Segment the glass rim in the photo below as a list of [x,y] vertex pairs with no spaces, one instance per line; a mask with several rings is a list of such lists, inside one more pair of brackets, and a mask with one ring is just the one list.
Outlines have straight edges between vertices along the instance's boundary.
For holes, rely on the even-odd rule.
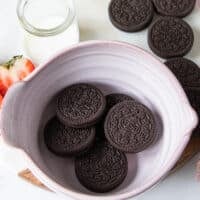
[[29,23],[24,14],[25,8],[29,0],[19,0],[17,6],[17,15],[20,22],[20,23],[25,30],[31,34],[34,34],[32,35],[43,37],[56,35],[63,32],[65,30],[71,25],[75,17],[75,11],[73,3],[73,1],[71,1],[72,5],[70,9],[69,8],[69,13],[65,20],[60,24],[56,26],[53,28],[46,29],[40,28],[35,27],[35,26],[30,23]]

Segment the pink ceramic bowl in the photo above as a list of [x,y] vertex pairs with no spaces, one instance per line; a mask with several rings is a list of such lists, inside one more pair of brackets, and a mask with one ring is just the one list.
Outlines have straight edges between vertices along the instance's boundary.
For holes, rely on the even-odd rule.
[[[28,161],[28,165],[31,170],[39,180],[52,190],[60,194],[70,196],[76,199],[85,200],[111,200],[126,199],[135,196],[151,187],[164,177],[174,165],[186,146],[193,130],[197,123],[197,117],[194,111],[191,107],[181,86],[173,75],[164,65],[151,55],[145,51],[137,47],[125,43],[104,41],[94,41],[92,42],[85,42],[66,50],[48,61],[48,62],[36,69],[34,73],[23,82],[18,83],[11,88],[6,96],[2,111],[1,126],[4,140],[9,144],[19,150]],[[129,163],[128,168],[128,175],[123,184],[111,192],[104,194],[93,193],[81,186],[76,177],[74,172],[73,159],[60,158],[49,152],[44,144],[42,131],[45,123],[55,112],[54,108],[51,104],[50,100],[60,90],[69,85],[78,82],[89,82],[94,84],[107,94],[111,92],[122,92],[131,95],[145,104],[151,109],[155,116],[157,125],[157,131],[161,137],[157,143],[141,153],[127,155]]]

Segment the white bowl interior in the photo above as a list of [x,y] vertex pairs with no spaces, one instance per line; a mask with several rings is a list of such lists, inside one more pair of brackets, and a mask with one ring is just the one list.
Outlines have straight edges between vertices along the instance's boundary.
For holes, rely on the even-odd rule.
[[17,112],[22,112],[23,114],[18,122],[18,133],[23,134],[21,145],[37,166],[50,178],[63,187],[75,192],[94,195],[98,195],[89,191],[80,185],[75,175],[72,158],[60,158],[48,151],[43,141],[43,129],[44,125],[47,121],[55,112],[53,101],[49,101],[62,89],[71,84],[79,82],[85,82],[94,84],[106,94],[117,92],[128,94],[132,96],[146,105],[152,110],[156,119],[157,127],[157,131],[160,137],[156,143],[146,150],[137,154],[127,154],[129,164],[128,167],[128,175],[123,184],[111,192],[104,194],[97,194],[100,195],[124,194],[131,191],[142,189],[144,185],[156,177],[161,175],[164,167],[170,162],[174,155],[176,149],[180,144],[185,134],[184,130],[189,127],[187,123],[183,123],[185,112],[183,104],[188,103],[186,99],[181,100],[182,90],[178,83],[170,72],[154,58],[138,48],[132,48],[129,46],[112,43],[98,43],[91,45],[84,45],[66,52],[57,58],[53,60],[35,76],[24,84],[24,92],[20,100],[22,106],[17,106]]
[[[157,126],[157,133],[159,136],[155,142],[151,147],[144,151],[138,154],[126,154],[128,159],[128,173],[127,177],[123,183],[116,189],[109,193],[125,192],[133,188],[137,187],[147,181],[149,177],[149,173],[157,166],[156,164],[158,161],[161,147],[163,142],[162,137],[163,130],[162,121],[156,109],[151,103],[151,102],[146,99],[143,102],[143,103],[150,106],[154,114],[156,120]],[[60,184],[76,191],[91,194],[93,193],[89,191],[81,185],[76,177],[74,169],[74,158],[61,158],[55,155],[48,150],[44,142],[43,133],[44,128],[46,123],[51,117],[55,115],[55,103],[53,99],[47,106],[43,114],[39,130],[39,149],[44,161],[48,167],[49,172],[55,181],[56,181]],[[80,82],[89,82],[99,88],[103,91],[105,95],[114,92],[128,94],[138,100],[141,101],[139,96],[135,96],[135,94],[126,89],[122,87],[117,83],[112,82],[105,84],[105,82],[92,81],[88,79]],[[154,164],[150,165],[148,164],[153,162]]]

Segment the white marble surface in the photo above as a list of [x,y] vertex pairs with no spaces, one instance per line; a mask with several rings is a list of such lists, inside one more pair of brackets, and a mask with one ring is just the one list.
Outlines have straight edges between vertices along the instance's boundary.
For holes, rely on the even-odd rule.
[[[109,22],[107,14],[107,7],[109,0],[75,0],[77,9],[81,35],[81,40],[96,39],[111,39],[125,41],[135,44],[149,50],[146,40],[147,31],[146,30],[139,33],[128,34],[117,30]],[[11,200],[18,198],[22,200],[25,199],[34,200],[38,199],[53,200],[59,200],[60,198],[56,194],[40,189],[29,184],[17,177],[17,172],[27,166],[26,165],[20,155],[16,154],[16,152],[7,148],[0,143],[0,199]],[[195,178],[195,165],[200,155],[199,154],[183,168],[167,178],[152,189],[135,198],[137,200],[169,200],[167,199],[176,200],[180,199],[183,200],[200,200],[200,183]],[[21,43],[20,28],[17,22],[17,17],[15,11],[17,0],[0,0],[1,4],[0,21],[1,28],[0,35],[0,62],[3,62],[12,56],[23,52]],[[194,60],[200,65],[200,0],[198,0],[198,3],[193,14],[186,18],[193,28],[195,33],[195,42],[193,50],[186,56]]]

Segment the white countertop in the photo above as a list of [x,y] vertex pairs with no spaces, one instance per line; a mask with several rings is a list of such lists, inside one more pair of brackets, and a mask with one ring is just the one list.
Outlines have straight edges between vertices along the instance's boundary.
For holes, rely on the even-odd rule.
[[[144,38],[146,35],[146,30],[136,34],[123,33],[111,26],[106,14],[107,12],[106,7],[109,1],[110,0],[76,0],[79,21],[81,36],[81,40],[96,39],[110,39],[121,40],[133,43],[149,50],[148,46]],[[15,153],[3,149],[0,144],[0,199],[11,200],[16,199],[25,200],[29,199],[30,200],[42,199],[49,200],[57,200],[62,199],[54,193],[40,189],[29,184],[17,177],[17,171],[24,168],[25,166],[22,159],[15,157]],[[199,154],[182,169],[171,175],[152,189],[135,198],[137,200],[179,200],[177,199],[186,200],[200,200],[200,183],[195,178],[195,166],[200,154]],[[13,56],[22,52],[19,27],[15,10],[17,0],[1,0],[0,25],[1,25],[0,38],[0,62],[4,61]],[[192,15],[191,15],[185,19],[190,22],[195,32],[195,44],[191,52],[186,56],[196,61],[200,66],[200,9],[196,8]],[[99,12],[96,12],[97,8]]]

